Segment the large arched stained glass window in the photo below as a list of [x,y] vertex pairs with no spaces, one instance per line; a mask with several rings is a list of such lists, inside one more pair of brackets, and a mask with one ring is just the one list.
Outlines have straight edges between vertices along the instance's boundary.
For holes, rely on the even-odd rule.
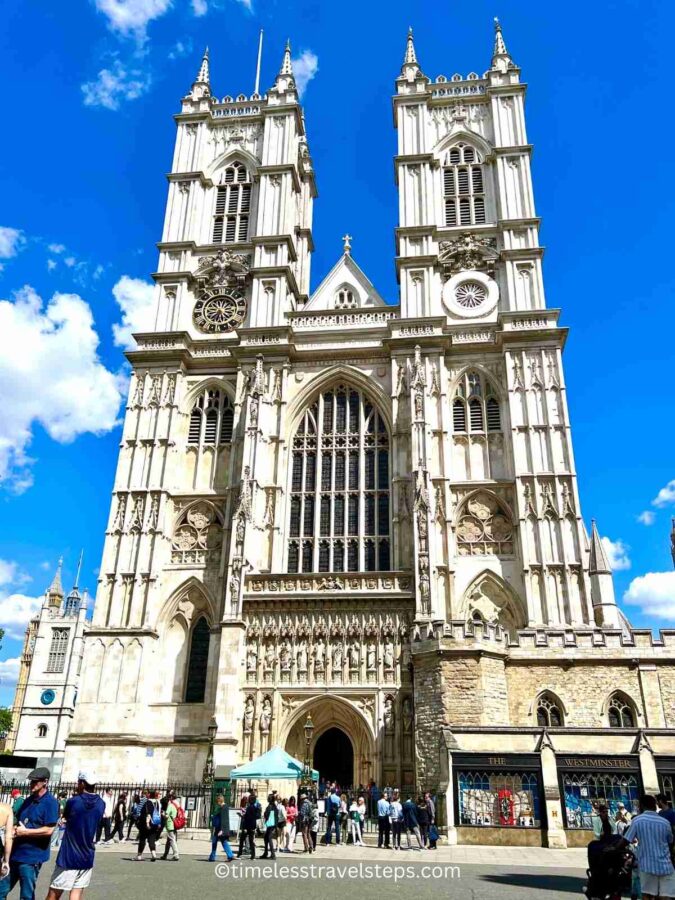
[[390,468],[389,435],[382,415],[361,391],[343,384],[322,393],[306,411],[295,435],[292,446],[288,572],[388,571],[390,567]]
[[205,618],[201,617],[192,631],[186,686],[185,702],[204,703],[205,694],[210,636],[210,629]]

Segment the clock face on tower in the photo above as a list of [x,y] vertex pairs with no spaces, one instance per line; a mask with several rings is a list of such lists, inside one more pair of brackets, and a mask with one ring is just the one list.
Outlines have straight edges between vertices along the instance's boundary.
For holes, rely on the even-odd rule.
[[197,328],[204,333],[223,333],[228,332],[240,326],[245,320],[247,309],[246,299],[241,291],[231,288],[218,290],[205,290],[195,304],[193,315],[193,320]]

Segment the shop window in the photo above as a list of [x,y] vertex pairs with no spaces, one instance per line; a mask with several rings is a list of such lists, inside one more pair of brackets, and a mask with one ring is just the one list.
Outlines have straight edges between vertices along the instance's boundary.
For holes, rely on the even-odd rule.
[[458,788],[459,824],[466,826],[525,827],[541,827],[541,813],[539,779],[535,772],[497,772],[459,771],[458,776]]
[[598,772],[576,772],[563,775],[562,781],[564,797],[566,826],[571,829],[592,829],[595,806],[600,803],[607,805],[610,813],[610,820],[614,821],[619,803],[623,803],[627,810],[637,815],[640,790],[636,774],[617,774]]

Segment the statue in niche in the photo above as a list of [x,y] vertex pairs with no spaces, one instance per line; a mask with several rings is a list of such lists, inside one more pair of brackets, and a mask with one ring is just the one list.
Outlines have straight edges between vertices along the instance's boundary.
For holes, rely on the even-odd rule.
[[376,647],[375,643],[371,641],[367,646],[366,656],[367,664],[367,669],[371,671],[376,668]]
[[390,670],[394,668],[394,645],[392,641],[388,640],[384,646],[384,665],[385,669]]
[[263,702],[263,704],[260,719],[260,730],[263,735],[269,734],[271,724],[272,708],[270,699],[266,697]]
[[335,643],[333,650],[333,661],[332,663],[334,672],[342,672],[343,664],[343,647],[341,643]]
[[246,700],[244,712],[244,732],[249,733],[253,730],[254,712],[254,703],[253,699],[250,695]]
[[385,701],[383,718],[384,720],[384,729],[386,733],[391,733],[394,731],[395,723],[395,717],[393,705],[393,700],[391,697],[387,697]]
[[413,712],[411,699],[407,697],[403,700],[402,709],[403,729],[406,734],[410,733],[412,729],[413,719]]
[[358,642],[355,639],[350,645],[348,652],[349,664],[351,669],[358,669],[360,661],[360,650]]
[[307,664],[308,660],[307,655],[307,648],[304,641],[300,643],[297,652],[297,667],[298,671],[306,672],[307,668]]
[[280,666],[282,671],[289,671],[291,667],[291,659],[288,645],[285,641],[281,646],[280,655]]
[[257,669],[258,656],[257,647],[252,644],[248,646],[247,653],[247,672],[255,672]]
[[265,656],[265,669],[270,670],[274,668],[275,656],[275,652],[273,643],[268,643],[266,647]]
[[316,670],[323,670],[325,666],[325,646],[323,640],[320,638],[314,647],[314,664]]

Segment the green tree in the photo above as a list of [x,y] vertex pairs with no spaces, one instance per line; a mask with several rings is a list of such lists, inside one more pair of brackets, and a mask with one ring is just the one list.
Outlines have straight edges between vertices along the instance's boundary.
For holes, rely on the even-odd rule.
[[10,709],[4,707],[0,707],[0,737],[3,737],[7,735],[11,729],[12,723],[12,713]]

